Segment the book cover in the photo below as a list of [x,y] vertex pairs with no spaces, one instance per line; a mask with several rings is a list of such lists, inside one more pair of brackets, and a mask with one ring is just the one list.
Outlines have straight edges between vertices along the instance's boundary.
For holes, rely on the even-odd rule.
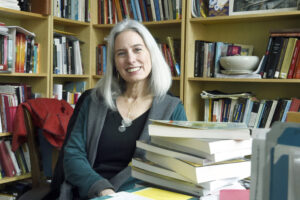
[[271,100],[266,100],[266,102],[265,102],[263,110],[262,109],[261,119],[258,125],[258,128],[265,128],[266,122],[270,111],[272,106],[273,101]]
[[155,153],[167,156],[184,160],[191,162],[200,163],[203,165],[209,164],[213,162],[211,161],[201,157],[199,157],[185,153],[168,148],[159,146],[154,143],[149,144],[145,142],[141,141],[136,141],[136,147],[142,149],[146,151]]
[[270,51],[269,58],[267,59],[269,59],[266,66],[266,76],[263,77],[269,78],[273,78],[275,73],[276,69],[280,56],[281,48],[282,50],[283,40],[284,40],[283,37],[277,37],[273,38]]
[[[172,149],[177,149],[172,147],[173,144],[177,144],[179,146],[183,146],[191,148],[201,152],[204,152],[208,154],[214,154],[218,153],[236,151],[242,149],[250,149],[252,144],[252,143],[251,139],[245,140],[232,140],[228,139],[224,140],[220,139],[213,139],[209,138],[205,139],[183,138],[163,137],[156,136],[152,136],[151,139],[151,143],[157,145],[161,147]],[[180,151],[180,147],[176,150]]]
[[44,15],[50,15],[51,13],[51,0],[46,0],[42,1],[38,0],[32,0],[30,1],[31,3],[31,12],[38,13]]
[[275,73],[274,74],[274,78],[278,78],[279,76],[279,75],[282,65],[283,60],[285,55],[286,49],[288,42],[288,38],[286,37],[284,37],[282,47],[280,53],[280,55],[277,66],[276,67]]
[[293,97],[291,100],[291,104],[289,110],[289,112],[300,112],[299,109],[300,111],[300,99],[298,98]]
[[292,79],[293,77],[294,71],[296,66],[297,58],[299,54],[300,46],[300,40],[297,40],[294,50],[290,66],[289,68],[287,77],[288,79]]
[[136,178],[143,181],[147,183],[150,183],[158,186],[177,191],[182,193],[191,195],[196,196],[202,196],[209,193],[210,192],[206,191],[201,187],[193,183],[189,182],[183,181],[165,176],[160,175],[149,171],[144,170],[134,167],[132,167],[132,172],[131,170],[132,177]]
[[293,75],[293,79],[300,79],[300,54],[299,52],[297,59],[294,72]]
[[282,65],[281,70],[279,76],[279,78],[284,79],[286,79],[288,74],[288,72],[292,59],[292,58],[296,43],[298,39],[296,38],[289,38],[285,55]]
[[[188,162],[170,157],[152,153],[150,152],[146,152],[146,159],[147,159],[161,166],[172,170],[191,180],[191,182],[196,184],[209,181],[221,179],[225,178],[240,177],[246,177],[250,176],[251,165],[250,161],[242,159],[233,160],[221,162],[220,163],[203,166],[195,163]],[[226,171],[226,173],[223,172]]]
[[1,166],[3,169],[5,173],[5,176],[10,177],[15,176],[17,174],[12,161],[8,151],[5,143],[4,140],[1,140],[0,143],[0,158]]

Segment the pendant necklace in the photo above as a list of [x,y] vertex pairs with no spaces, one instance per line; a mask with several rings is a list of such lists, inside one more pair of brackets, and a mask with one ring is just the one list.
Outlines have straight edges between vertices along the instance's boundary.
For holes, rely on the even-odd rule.
[[131,126],[132,125],[131,114],[131,109],[134,103],[136,103],[137,99],[135,99],[131,104],[129,107],[127,115],[127,117],[121,120],[121,124],[118,128],[119,132],[123,133],[124,132],[126,131],[126,128]]

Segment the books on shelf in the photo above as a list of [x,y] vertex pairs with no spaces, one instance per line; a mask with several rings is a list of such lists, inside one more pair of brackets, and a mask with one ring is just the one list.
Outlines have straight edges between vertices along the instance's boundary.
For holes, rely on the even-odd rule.
[[82,61],[81,56],[80,43],[82,43],[79,39],[72,35],[55,32],[54,34],[53,45],[53,73],[56,74],[72,74],[83,75],[84,72],[83,69]]
[[[90,9],[91,0],[79,0],[67,1],[53,0],[52,3],[53,4],[52,7],[53,8],[52,15],[58,17],[72,19],[72,20],[88,22],[90,21]],[[47,10],[46,8],[45,12]]]
[[182,18],[182,0],[103,0],[98,2],[97,6],[98,10],[98,24],[114,24],[126,18],[130,18],[142,22],[154,21],[173,20],[177,20]]

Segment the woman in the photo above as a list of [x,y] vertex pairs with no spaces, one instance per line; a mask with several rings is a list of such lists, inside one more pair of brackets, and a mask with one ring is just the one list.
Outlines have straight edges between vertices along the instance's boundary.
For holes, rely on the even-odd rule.
[[125,20],[115,26],[112,30],[108,38],[108,45],[107,68],[106,73],[89,95],[85,94],[79,109],[77,119],[64,149],[64,171],[66,181],[76,188],[79,193],[80,198],[92,198],[98,196],[104,196],[119,191],[129,189],[133,186],[136,180],[130,177],[130,168],[128,165],[133,157],[143,157],[144,153],[141,149],[136,149],[136,140],[144,140],[149,141],[148,129],[149,119],[157,119],[186,120],[185,112],[182,104],[178,98],[168,95],[167,93],[171,85],[171,76],[169,67],[166,63],[153,37],[147,29],[137,21],[131,20]]

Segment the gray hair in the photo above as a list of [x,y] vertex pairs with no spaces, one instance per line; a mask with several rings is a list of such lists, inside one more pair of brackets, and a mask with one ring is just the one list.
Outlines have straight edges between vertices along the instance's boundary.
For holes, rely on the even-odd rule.
[[114,26],[110,33],[108,37],[107,46],[107,58],[106,71],[103,77],[97,83],[94,89],[94,96],[98,99],[102,97],[104,100],[107,106],[113,110],[117,110],[116,109],[115,99],[124,92],[124,80],[119,80],[114,63],[114,50],[115,40],[118,35],[123,32],[127,30],[133,30],[141,36],[144,41],[146,46],[150,53],[151,59],[152,68],[149,79],[149,90],[153,96],[158,97],[159,99],[163,98],[168,91],[171,86],[172,82],[172,78],[170,68],[166,62],[163,55],[156,42],[154,38],[147,28],[139,22],[134,20],[126,19],[119,23]]

